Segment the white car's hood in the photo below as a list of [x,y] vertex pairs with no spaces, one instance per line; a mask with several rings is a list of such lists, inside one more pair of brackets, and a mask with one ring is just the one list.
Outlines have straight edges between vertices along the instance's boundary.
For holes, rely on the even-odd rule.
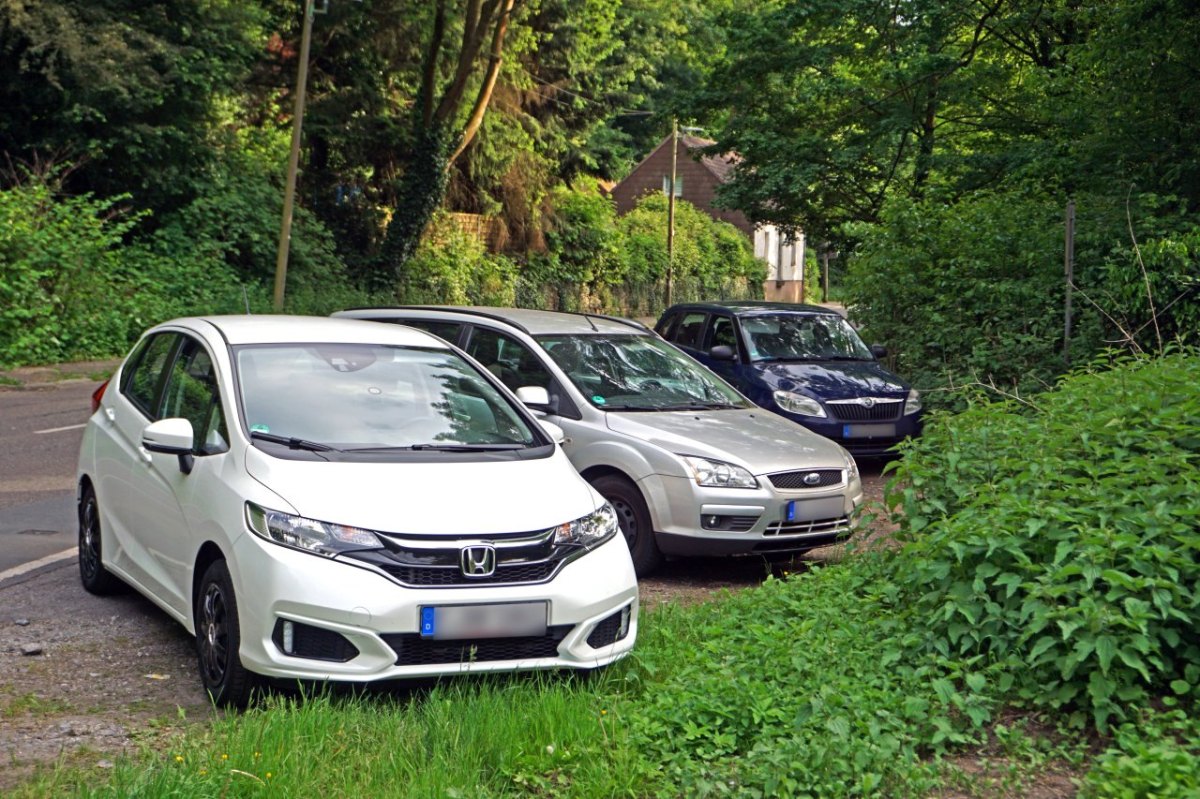
[[251,446],[246,451],[246,467],[249,474],[290,504],[297,514],[312,519],[384,532],[456,536],[481,536],[543,529],[579,518],[598,507],[590,489],[560,453],[539,459],[474,462],[455,460],[402,463],[309,461],[274,458]]
[[767,410],[728,409],[723,410],[624,413],[610,412],[606,414],[609,428],[616,432],[635,437],[678,454],[708,457],[745,466],[756,475],[792,470],[818,468],[845,468],[846,462],[839,445]]

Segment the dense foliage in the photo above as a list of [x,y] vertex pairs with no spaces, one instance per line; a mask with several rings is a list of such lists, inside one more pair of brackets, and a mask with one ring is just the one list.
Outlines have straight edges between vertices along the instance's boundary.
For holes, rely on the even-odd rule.
[[1195,696],[1200,689],[1200,558],[1200,510],[1192,499],[1200,488],[1200,356],[1176,353],[1158,359],[1122,360],[1112,371],[1078,375],[1029,402],[985,403],[927,425],[924,437],[911,445],[897,471],[899,482],[890,500],[898,506],[905,545],[896,578],[907,594],[912,612],[924,620],[921,650],[973,662],[1005,691],[1027,703],[1089,715],[1100,730],[1156,697]]

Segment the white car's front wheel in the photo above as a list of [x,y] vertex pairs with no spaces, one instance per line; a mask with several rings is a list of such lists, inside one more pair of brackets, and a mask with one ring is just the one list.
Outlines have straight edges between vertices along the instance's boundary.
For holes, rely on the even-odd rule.
[[196,642],[200,675],[204,688],[216,705],[244,708],[249,702],[257,683],[256,676],[242,666],[239,654],[240,634],[236,599],[230,575],[225,561],[219,559],[209,566],[201,580],[195,610]]

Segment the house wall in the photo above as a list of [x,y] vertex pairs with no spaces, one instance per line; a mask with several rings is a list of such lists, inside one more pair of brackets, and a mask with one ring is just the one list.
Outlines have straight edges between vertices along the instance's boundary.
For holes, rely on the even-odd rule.
[[803,288],[806,244],[805,236],[801,233],[794,236],[783,234],[774,225],[762,225],[754,231],[754,255],[768,263],[768,275],[764,285],[764,299],[771,301],[792,302],[797,303],[805,301]]
[[[733,224],[748,235],[752,235],[753,227],[741,212],[715,208],[714,203],[719,180],[708,168],[694,158],[681,140],[677,145],[676,176],[682,180],[681,198],[705,211],[715,218]],[[611,193],[620,215],[632,210],[638,200],[648,193],[661,193],[663,189],[663,178],[671,175],[671,150],[669,138],[637,166],[630,175],[614,187]]]

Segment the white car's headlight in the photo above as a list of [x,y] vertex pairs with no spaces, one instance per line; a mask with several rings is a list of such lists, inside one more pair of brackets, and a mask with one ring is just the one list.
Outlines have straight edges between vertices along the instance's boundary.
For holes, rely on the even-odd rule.
[[860,475],[855,458],[847,451],[843,451],[848,464],[847,473],[847,484],[853,483]]
[[919,392],[912,388],[908,393],[905,403],[905,407],[904,411],[905,415],[911,415],[916,413],[922,409],[922,403]]
[[382,548],[381,542],[373,532],[364,529],[322,522],[269,509],[247,502],[245,506],[247,523],[252,532],[269,541],[315,554],[333,557],[345,551]]
[[819,418],[826,418],[826,413],[822,406],[815,399],[796,393],[776,389],[773,393],[774,402],[784,411],[795,414]]
[[555,530],[555,544],[575,544],[590,548],[602,543],[615,535],[619,529],[617,514],[611,504],[607,502],[593,512],[574,521],[562,524]]
[[693,473],[693,477],[700,486],[732,488],[757,488],[759,484],[756,478],[745,468],[732,464],[696,456],[690,456],[682,455],[681,457]]

